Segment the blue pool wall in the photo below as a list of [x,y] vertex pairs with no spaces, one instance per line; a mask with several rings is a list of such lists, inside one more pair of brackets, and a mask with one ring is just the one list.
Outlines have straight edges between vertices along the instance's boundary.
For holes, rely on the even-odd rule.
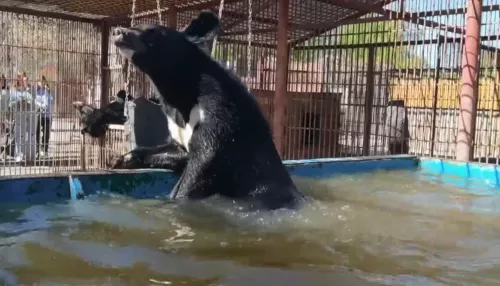
[[500,193],[500,177],[499,172],[500,170],[498,165],[482,163],[468,162],[461,162],[450,160],[445,160],[433,158],[424,158],[419,158],[419,169],[422,179],[425,179],[432,175],[434,181],[439,177],[439,182],[455,186],[460,188],[467,189],[470,193],[474,193],[479,195],[484,194],[496,194]]
[[[27,177],[0,179],[0,202],[41,203],[80,198],[101,191],[125,195],[140,199],[151,198],[160,198],[168,196],[178,178],[172,172],[165,170],[135,170],[131,171],[109,171],[97,173],[71,173],[48,177]],[[336,158],[305,160],[293,160],[284,162],[293,176],[317,179],[329,178],[340,175],[373,172],[380,170],[401,170],[418,171],[422,178],[440,176],[444,178],[442,182],[465,187],[472,181],[500,189],[499,171],[496,165],[473,163],[466,163],[430,158],[422,158],[406,155],[360,157],[352,158]]]

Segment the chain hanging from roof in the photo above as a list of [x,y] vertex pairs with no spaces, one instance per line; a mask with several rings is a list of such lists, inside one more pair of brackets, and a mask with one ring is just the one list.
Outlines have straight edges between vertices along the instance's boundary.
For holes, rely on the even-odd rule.
[[247,39],[248,43],[247,48],[247,72],[246,77],[247,75],[247,80],[250,80],[251,65],[252,59],[252,50],[251,52],[252,44],[252,0],[248,0],[248,17],[247,21],[248,29]]
[[[249,79],[251,70],[252,54],[251,50],[252,44],[252,0],[248,0],[248,15],[247,24],[248,28],[247,41],[248,42],[247,49],[247,68],[246,75]],[[131,76],[132,66],[129,62],[127,66],[126,81],[126,89],[127,95],[131,94],[131,86],[130,84],[131,80]],[[136,0],[132,0],[131,22],[131,26],[135,26],[136,10]],[[159,24],[162,25],[161,5],[160,0],[156,0],[158,17]],[[221,20],[224,7],[224,0],[221,0],[219,5],[218,16]],[[213,41],[212,45],[211,56],[214,57],[216,49],[217,41],[217,35]],[[126,96],[126,101],[128,98]]]
[[[126,89],[127,95],[131,94],[131,85],[130,87],[131,77],[132,66],[129,62],[127,66],[126,83]],[[135,24],[136,12],[136,0],[133,0],[132,3],[131,19],[131,23],[130,25],[132,28]],[[162,24],[161,5],[160,0],[156,0],[158,17],[159,25],[163,25]]]
[[[127,104],[129,97],[130,94],[131,96],[131,80],[132,66],[129,60],[127,67],[126,80],[126,91],[125,104]],[[130,25],[131,27],[135,26],[136,10],[136,0],[133,0],[132,3],[131,19],[131,23]],[[162,25],[162,21],[161,8],[160,0],[156,0],[158,17],[159,25]],[[128,121],[128,115],[125,111],[127,109],[124,109],[124,110],[125,114],[124,114]]]
[[[218,35],[217,37],[216,35],[212,43],[211,56],[214,57],[215,55],[215,53],[217,42]],[[222,19],[222,14],[224,7],[224,0],[221,0],[220,3],[219,7],[218,14],[219,19]]]
[[[252,9],[253,3],[252,5],[252,0],[248,0],[248,8],[247,29],[248,27],[247,40],[248,43],[247,48],[247,66],[246,75],[249,79],[251,70],[252,54],[251,50],[252,44]],[[221,0],[220,3],[219,7],[218,14],[219,19],[222,19],[222,15],[224,7],[224,0]],[[215,56],[217,41],[217,35],[214,39],[212,44],[211,55],[213,57]]]
[[[125,101],[128,101],[128,97],[131,93],[130,79],[131,79],[132,66],[130,62],[131,61],[128,61],[127,66],[126,79],[125,88],[127,96],[125,97]],[[132,0],[132,4],[131,19],[130,25],[131,27],[135,26],[136,10],[136,0]]]

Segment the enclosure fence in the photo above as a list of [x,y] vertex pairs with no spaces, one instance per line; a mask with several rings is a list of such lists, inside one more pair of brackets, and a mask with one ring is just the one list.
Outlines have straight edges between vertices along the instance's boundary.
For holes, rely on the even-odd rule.
[[[214,58],[241,77],[255,96],[273,132],[276,145],[283,159],[301,159],[399,154],[471,160],[498,164],[500,153],[499,41],[500,27],[500,0],[356,0],[253,0],[251,10],[247,0],[226,0],[222,12],[222,24],[214,54]],[[125,88],[128,64],[118,53],[108,37],[113,27],[130,25],[131,1],[114,0],[103,3],[96,1],[39,1],[22,0],[0,3],[0,161],[0,177],[52,174],[71,171],[95,171],[105,169],[112,158],[129,150],[130,131],[124,125],[111,125],[105,137],[96,139],[80,133],[79,121],[72,102],[81,101],[96,107],[103,107],[115,98],[118,91]],[[135,23],[155,23],[182,30],[203,9],[218,13],[220,1],[161,1],[161,24],[156,7],[156,0],[145,0],[138,3]],[[131,67],[131,92],[134,97],[154,97],[156,91],[145,75]],[[249,12],[252,42],[248,44]]]

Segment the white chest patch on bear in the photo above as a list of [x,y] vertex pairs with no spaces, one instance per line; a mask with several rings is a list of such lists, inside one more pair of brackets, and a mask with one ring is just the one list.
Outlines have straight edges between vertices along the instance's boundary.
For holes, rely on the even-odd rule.
[[177,125],[174,119],[167,115],[169,133],[170,132],[173,139],[186,148],[187,151],[189,151],[189,143],[191,139],[193,131],[197,124],[198,124],[204,120],[204,112],[202,108],[197,104],[191,109],[190,113],[189,120],[185,126],[186,127],[181,127]]

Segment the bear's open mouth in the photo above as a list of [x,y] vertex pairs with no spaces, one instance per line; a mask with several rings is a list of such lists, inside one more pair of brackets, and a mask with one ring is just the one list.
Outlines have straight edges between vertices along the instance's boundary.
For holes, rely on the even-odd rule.
[[136,31],[127,29],[122,27],[120,30],[114,32],[112,38],[113,43],[118,49],[118,51],[121,55],[130,60],[135,53],[139,53],[144,51],[147,49],[144,45],[140,40],[138,35],[135,35]]
[[113,42],[117,48],[121,48],[132,49],[132,45],[128,39],[122,34],[116,36],[114,36],[113,41]]
[[126,28],[118,27],[120,28],[115,28],[112,33],[112,40],[114,44],[119,50],[124,51],[133,51],[137,49],[137,44],[133,44],[137,42],[136,36],[137,37],[131,30]]

